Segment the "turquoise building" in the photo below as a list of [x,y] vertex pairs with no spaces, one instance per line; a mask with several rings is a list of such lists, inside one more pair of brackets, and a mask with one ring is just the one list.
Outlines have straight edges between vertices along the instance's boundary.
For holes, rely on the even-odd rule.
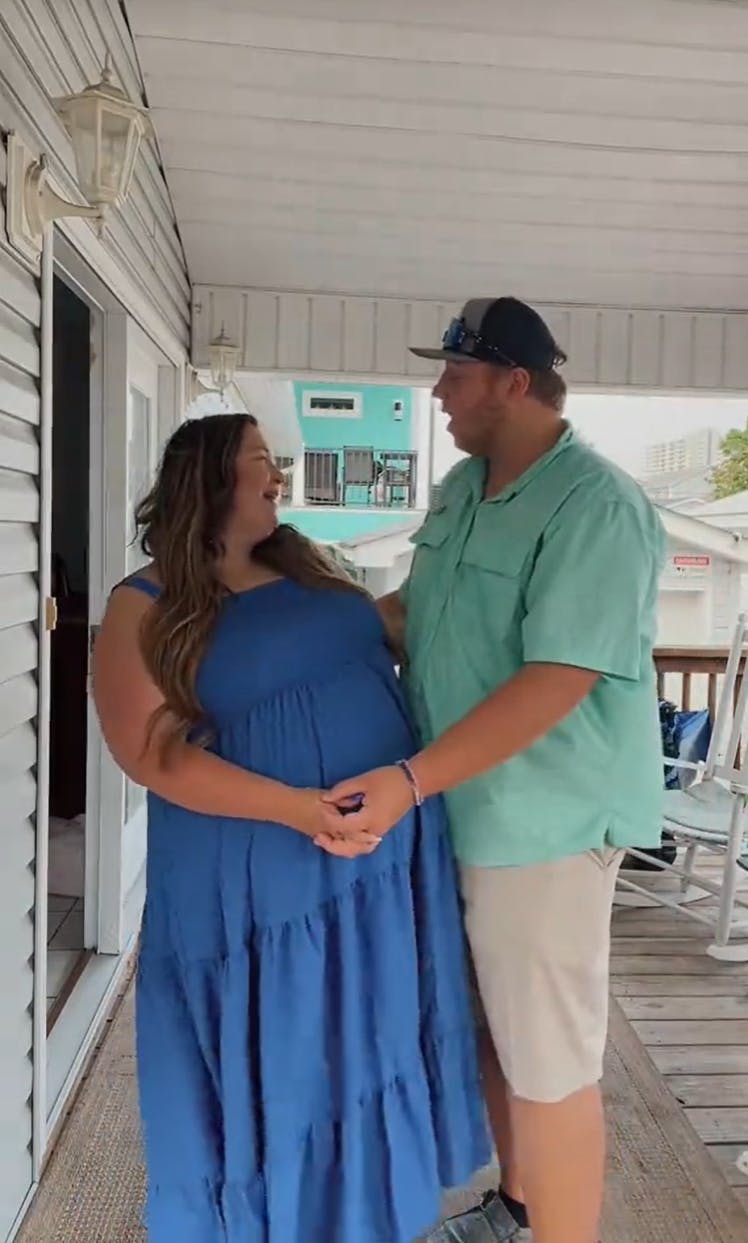
[[414,391],[410,387],[385,385],[347,385],[296,381],[293,391],[303,446],[303,459],[295,468],[296,477],[289,485],[287,500],[293,507],[285,516],[313,539],[336,543],[401,525],[415,508],[418,468],[417,412]]
[[413,401],[412,390],[406,387],[367,385],[355,387],[297,382],[294,389],[304,448],[308,450],[341,449],[345,447],[372,447],[375,451],[408,450],[413,448],[412,425]]

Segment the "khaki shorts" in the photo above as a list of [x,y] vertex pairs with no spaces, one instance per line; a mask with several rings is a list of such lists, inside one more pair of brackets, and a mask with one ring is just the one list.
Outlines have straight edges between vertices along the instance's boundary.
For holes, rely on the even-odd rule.
[[515,1097],[552,1104],[601,1081],[608,1022],[610,927],[615,884],[624,851],[608,849],[532,866],[499,868],[462,866],[461,875],[466,924],[482,1010],[506,1080]]

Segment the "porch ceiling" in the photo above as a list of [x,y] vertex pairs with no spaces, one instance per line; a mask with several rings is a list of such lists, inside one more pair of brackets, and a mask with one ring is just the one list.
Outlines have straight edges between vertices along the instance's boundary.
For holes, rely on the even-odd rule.
[[748,9],[741,0],[459,0],[177,0],[126,0],[193,280],[197,283],[447,301],[509,289],[535,301],[618,305],[738,308],[748,306]]

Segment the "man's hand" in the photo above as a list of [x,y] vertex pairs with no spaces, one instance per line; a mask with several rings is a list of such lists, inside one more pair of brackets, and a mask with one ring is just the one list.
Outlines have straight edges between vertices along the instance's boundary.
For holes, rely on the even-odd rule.
[[[340,815],[340,809],[347,805],[351,799],[358,798],[361,804],[359,810],[349,811],[342,817],[345,837],[352,833],[367,835],[372,838],[381,838],[398,823],[413,805],[413,793],[405,773],[397,766],[375,769],[363,775],[343,781],[322,796],[332,815]],[[325,836],[316,843],[336,854]]]
[[288,789],[286,793],[288,808],[284,809],[286,821],[290,827],[309,837],[319,846],[331,853],[343,858],[354,858],[359,855],[372,853],[382,841],[380,836],[371,834],[363,828],[350,823],[350,817],[346,812],[346,800],[334,806],[329,805],[326,792],[315,789]]

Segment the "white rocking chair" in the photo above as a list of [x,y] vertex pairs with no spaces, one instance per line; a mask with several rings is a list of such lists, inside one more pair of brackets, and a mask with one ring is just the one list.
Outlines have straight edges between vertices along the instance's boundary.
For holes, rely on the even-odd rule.
[[[748,615],[741,613],[734,634],[706,760],[697,764],[683,760],[665,758],[664,763],[696,773],[693,783],[685,788],[668,789],[665,794],[664,827],[686,851],[682,866],[654,859],[640,850],[630,849],[629,854],[681,879],[681,896],[636,884],[624,871],[618,881],[621,890],[643,896],[653,903],[669,907],[714,930],[715,938],[706,953],[723,962],[748,962],[748,939],[736,944],[733,939],[748,938],[748,919],[736,920],[736,908],[748,915],[748,893],[744,899],[737,891],[741,868],[748,868],[748,837],[746,833],[746,801],[748,797],[748,745],[739,759],[741,737],[748,706],[748,666],[736,697],[741,660],[748,652]],[[700,850],[723,858],[721,879],[695,871]],[[685,904],[684,895],[695,890],[719,898],[716,913]]]

